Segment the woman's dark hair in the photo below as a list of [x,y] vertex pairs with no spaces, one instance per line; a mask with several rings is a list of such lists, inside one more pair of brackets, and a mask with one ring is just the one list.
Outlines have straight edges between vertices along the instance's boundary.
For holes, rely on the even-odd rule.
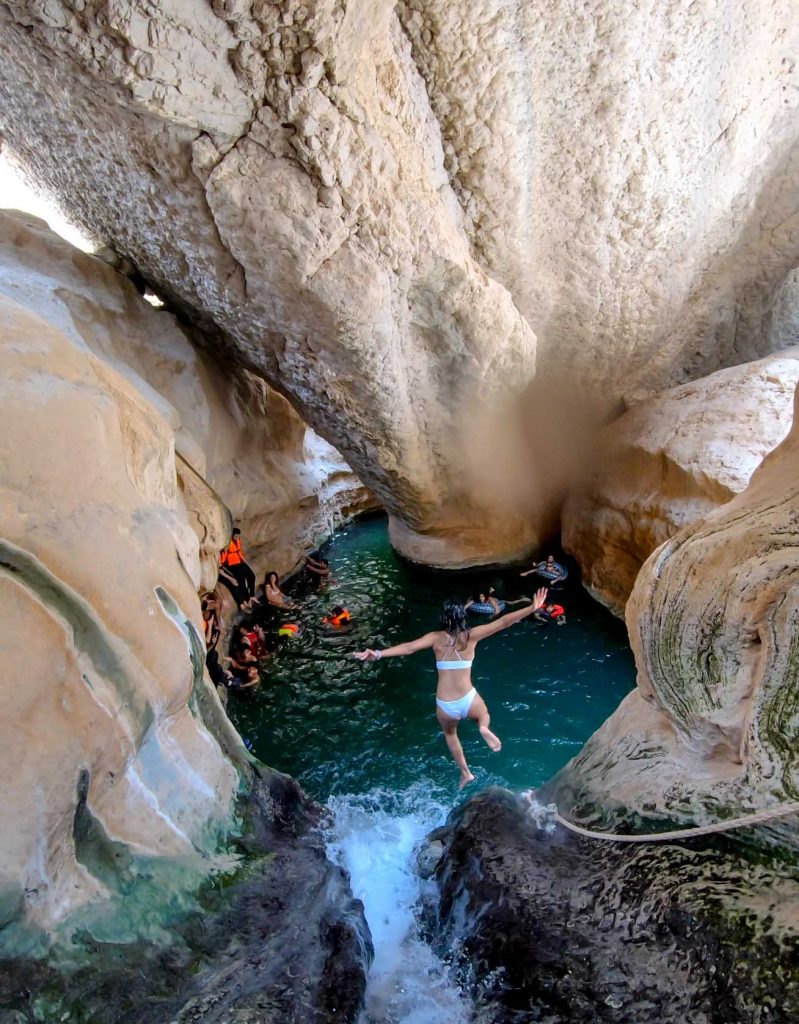
[[264,587],[269,584],[273,575],[276,579],[276,582],[279,586],[279,574],[274,571],[267,571],[264,578]]
[[442,628],[457,642],[464,633],[468,634],[468,630],[466,612],[464,605],[459,601],[451,600],[444,603],[441,619]]

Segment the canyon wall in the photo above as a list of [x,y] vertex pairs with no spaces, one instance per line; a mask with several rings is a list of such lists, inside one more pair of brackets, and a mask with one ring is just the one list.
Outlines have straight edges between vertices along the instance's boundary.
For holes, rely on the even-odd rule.
[[[245,0],[153,5],[144,0],[83,5],[11,0],[0,7],[0,133],[34,180],[64,205],[83,228],[131,260],[158,292],[213,335],[221,359],[270,380],[317,431],[336,446],[391,514],[394,543],[407,554],[443,566],[512,558],[529,550],[552,525],[552,479],[531,450],[522,405],[533,411],[534,430],[565,444],[562,420],[612,407],[625,392],[640,385],[660,388],[779,347],[785,313],[774,297],[799,262],[796,222],[797,151],[795,21],[789,0],[771,0],[754,11],[731,0],[628,9],[599,0],[581,4],[360,0],[353,3]],[[537,335],[542,378],[534,381]]]
[[218,552],[230,535],[230,515],[216,488],[230,489],[245,529],[251,521],[253,549],[279,568],[289,568],[328,517],[361,500],[364,490],[329,446],[309,433],[283,398],[240,374],[234,392],[168,315],[151,307],[128,281],[101,261],[76,250],[35,219],[5,212],[0,215],[0,303],[2,307],[2,547],[0,587],[3,591],[2,647],[6,653],[1,702],[3,804],[15,826],[3,830],[0,922],[20,919],[45,930],[115,893],[87,850],[86,829],[123,857],[179,865],[189,887],[211,869],[218,837],[231,823],[240,774],[227,755],[242,746],[203,679],[204,647],[198,590],[215,585]]
[[[3,925],[22,916],[28,925],[49,931],[87,905],[114,895],[89,858],[78,823],[87,820],[112,848],[154,863],[171,859],[195,882],[208,870],[219,831],[230,824],[239,775],[198,711],[204,664],[197,593],[203,576],[198,539],[190,525],[175,463],[174,424],[135,372],[97,354],[100,337],[112,347],[125,342],[120,306],[133,298],[119,287],[116,310],[103,309],[84,330],[52,279],[43,288],[34,269],[14,264],[13,251],[23,257],[43,226],[29,228],[16,218],[4,217],[0,278],[2,317],[2,481],[3,531],[0,584],[3,594],[2,778],[6,826],[3,830],[0,889]],[[196,513],[217,546],[226,538],[227,516],[207,484],[193,496]],[[85,313],[85,290],[72,294]]]
[[[794,413],[794,424],[786,440],[764,460],[743,492],[698,523],[684,529],[654,552],[643,566],[627,606],[626,616],[638,672],[637,688],[552,783],[550,790],[577,813],[604,818],[633,813],[699,822],[774,806],[799,797],[796,756],[797,622],[799,615],[799,565],[796,530],[799,489],[799,426]],[[769,824],[786,842],[797,843],[791,818]]]
[[799,379],[799,349],[791,348],[777,355],[722,371],[642,400],[597,436],[593,461],[585,466],[562,511],[562,544],[580,563],[583,583],[593,596],[621,617],[640,568],[651,553],[684,527],[698,522],[744,489],[761,460],[783,440],[791,426],[795,388]]

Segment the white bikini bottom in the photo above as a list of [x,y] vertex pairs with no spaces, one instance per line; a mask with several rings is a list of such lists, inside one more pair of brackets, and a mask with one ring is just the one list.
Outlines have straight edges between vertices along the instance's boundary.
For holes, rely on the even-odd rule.
[[443,701],[436,698],[436,703],[439,708],[449,716],[456,720],[467,719],[469,710],[477,694],[476,688],[472,688],[469,692],[459,699],[452,701]]

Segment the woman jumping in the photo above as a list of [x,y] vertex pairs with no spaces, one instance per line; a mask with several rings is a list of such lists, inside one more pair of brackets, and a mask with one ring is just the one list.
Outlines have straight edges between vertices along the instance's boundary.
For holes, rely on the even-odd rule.
[[476,645],[481,641],[528,617],[545,604],[547,589],[542,587],[536,593],[532,603],[527,607],[504,615],[487,624],[468,629],[464,605],[451,600],[444,605],[441,630],[429,633],[415,640],[382,650],[366,649],[353,655],[361,661],[375,661],[385,657],[405,656],[430,648],[435,651],[438,680],[436,699],[438,721],[450,751],[460,771],[459,789],[463,788],[475,778],[468,767],[457,733],[458,722],[467,717],[476,721],[481,735],[491,750],[497,753],[502,747],[498,737],[490,731],[490,717],[485,703],[472,685],[471,671]]

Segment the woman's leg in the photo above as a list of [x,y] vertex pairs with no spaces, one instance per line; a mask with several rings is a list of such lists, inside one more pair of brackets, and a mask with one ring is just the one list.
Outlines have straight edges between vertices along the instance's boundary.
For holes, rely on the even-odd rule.
[[497,752],[501,751],[501,742],[497,736],[490,730],[490,716],[486,704],[479,694],[475,696],[469,709],[468,717],[477,722],[481,736],[492,751]]
[[458,720],[451,717],[437,707],[437,718],[446,742],[460,772],[460,779],[459,788],[463,789],[468,783],[474,780],[474,776],[469,770],[462,747],[457,734]]

